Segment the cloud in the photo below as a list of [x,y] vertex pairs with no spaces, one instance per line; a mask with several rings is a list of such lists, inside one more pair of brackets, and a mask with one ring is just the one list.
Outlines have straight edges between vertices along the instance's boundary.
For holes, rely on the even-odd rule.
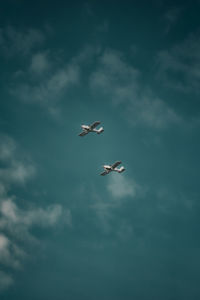
[[90,80],[90,87],[94,93],[101,92],[112,100],[113,106],[120,106],[123,110],[128,121],[134,126],[139,125],[143,125],[158,129],[162,129],[180,121],[180,117],[175,112],[165,101],[155,96],[153,92],[143,86],[140,81],[141,79],[141,75],[139,71],[131,65],[127,63],[123,55],[119,52],[111,50],[106,50],[99,58],[97,68],[91,75]]
[[113,99],[114,103],[123,101],[123,98],[128,98],[135,95],[137,92],[138,87],[139,71],[126,63],[122,54],[119,52],[111,50],[107,50],[100,56],[98,64],[97,70],[91,75],[90,82],[92,88],[98,88],[103,89],[103,91],[110,94],[113,90]]
[[[133,228],[132,230],[132,226],[128,221],[123,219],[123,217],[119,217],[119,213],[120,209],[123,205],[122,196],[118,194],[117,196],[112,194],[112,198],[106,197],[102,197],[99,195],[95,194],[94,193],[93,198],[95,202],[94,204],[90,206],[91,207],[93,216],[95,213],[95,217],[94,222],[96,225],[100,230],[102,233],[107,235],[112,233],[121,239],[125,239],[129,236],[131,235]],[[123,197],[127,197],[129,195],[123,195]]]
[[[34,165],[28,159],[24,157],[19,149],[19,147],[13,139],[5,135],[1,135],[0,154],[0,233],[0,266],[3,265],[11,269],[21,269],[23,265],[23,261],[27,258],[26,245],[30,243],[39,242],[31,232],[30,228],[37,227],[47,228],[53,227],[59,222],[63,222],[71,227],[71,211],[63,208],[60,204],[53,204],[43,208],[37,207],[29,202],[26,205],[26,207],[21,207],[19,198],[14,195],[13,184],[18,185],[23,187],[29,179],[33,177],[36,173]],[[14,282],[12,277],[6,272],[1,272],[0,281],[0,290],[7,288]]]
[[31,165],[26,165],[22,162],[12,161],[12,163],[8,168],[4,169],[0,169],[0,177],[4,182],[15,183],[22,183],[22,184],[26,182],[27,178],[32,177],[35,171],[34,167]]
[[131,225],[126,221],[122,219],[118,219],[119,215],[118,214],[125,202],[129,200],[138,199],[145,193],[141,189],[140,185],[136,183],[136,181],[128,178],[120,174],[109,174],[108,183],[107,181],[106,188],[108,192],[107,196],[102,197],[98,192],[93,190],[92,196],[94,203],[90,207],[95,213],[97,217],[95,221],[98,227],[106,234],[110,234],[114,230],[120,239],[124,236],[124,237],[130,235],[132,231]]
[[89,2],[85,2],[83,5],[82,11],[84,18],[86,14],[87,17],[95,17],[95,14],[93,9],[90,3]]
[[10,186],[11,183],[23,184],[30,178],[35,174],[35,169],[33,165],[29,161],[24,159],[20,159],[19,154],[18,156],[16,147],[17,148],[16,144],[13,139],[9,137],[4,135],[0,135],[1,140],[0,149],[0,160],[4,165],[6,167],[0,168],[0,178],[2,185],[2,189],[6,187],[6,186]]
[[98,26],[97,27],[97,32],[100,33],[104,33],[108,32],[109,28],[109,22],[106,20],[105,20]]
[[[31,234],[30,229],[34,227],[47,228],[53,228],[59,221],[71,227],[71,213],[69,209],[64,209],[61,205],[57,204],[53,204],[48,206],[44,208],[32,206],[30,204],[28,208],[20,208],[15,202],[15,197],[13,196],[11,197],[5,196],[0,198],[0,212],[1,216],[0,223],[0,230],[6,234],[15,241],[14,244],[16,249],[18,242],[28,243],[37,242],[37,239]],[[13,267],[15,265],[11,262]],[[21,258],[25,257],[24,254]]]
[[2,291],[6,289],[12,285],[13,284],[13,280],[12,277],[8,274],[2,271],[0,271],[0,291]]
[[173,7],[171,8],[165,13],[164,18],[166,22],[166,24],[165,33],[169,33],[169,32],[175,24],[177,21],[179,17],[182,10],[180,7]]
[[16,148],[16,146],[14,142],[10,137],[3,135],[0,136],[1,140],[2,141],[3,141],[0,145],[0,159],[4,161],[6,160],[10,160],[10,159],[13,155],[14,152]]
[[185,93],[192,92],[199,94],[200,90],[200,34],[192,34],[184,40],[178,43],[167,50],[163,50],[158,53],[157,60],[157,79],[161,81],[164,85]]
[[23,58],[23,63],[20,63],[13,72],[8,89],[10,94],[17,99],[25,102],[39,105],[46,109],[52,116],[57,117],[59,113],[59,109],[58,104],[62,97],[70,87],[76,85],[79,81],[80,70],[79,59],[75,57],[67,60],[68,62],[63,61],[60,56],[61,51],[49,49],[46,43],[47,39],[52,32],[47,27],[42,30],[28,28],[25,30],[21,29],[17,29],[12,26],[9,26],[5,28],[0,28],[0,54],[1,54],[10,58],[12,57]]
[[47,71],[50,67],[50,62],[47,56],[47,53],[43,52],[39,52],[35,54],[34,54],[31,59],[30,70],[32,72],[37,74],[38,75]]
[[112,229],[110,224],[113,217],[112,210],[112,206],[109,204],[104,203],[101,201],[102,202],[98,202],[91,206],[92,211],[95,212],[96,217],[95,221],[98,227],[100,225],[101,230],[103,230],[103,232],[107,234],[111,232]]
[[133,197],[131,198],[135,197],[137,192],[139,188],[138,184],[136,184],[134,180],[130,180],[123,176],[124,175],[118,176],[118,174],[110,174],[109,181],[107,187],[108,190],[114,198]]
[[44,107],[49,113],[54,114],[63,95],[67,92],[69,88],[79,83],[80,68],[78,64],[74,59],[70,60],[67,64],[57,65],[56,58],[53,54],[47,54],[47,52],[38,52],[32,56],[29,68],[23,71],[17,71],[15,74],[14,81],[10,90],[11,95],[26,103],[35,103],[40,105]]
[[52,226],[56,223],[61,216],[62,214],[62,206],[57,204],[48,206],[46,209],[38,208],[33,208],[26,211],[19,208],[17,206],[13,201],[13,199],[7,198],[0,203],[0,211],[2,215],[3,220],[0,223],[0,228],[5,227],[5,225],[9,222],[16,225],[22,225],[28,227],[30,227],[34,225],[37,225],[45,227]]
[[19,248],[16,244],[12,243],[4,234],[0,234],[0,264],[16,269],[19,269],[21,266],[20,260],[24,257],[25,257],[25,254],[23,250]]
[[30,28],[22,31],[23,30],[18,30],[11,26],[7,26],[6,28],[0,28],[0,51],[6,56],[10,57],[16,55],[21,55],[21,56],[29,54],[30,52],[38,46],[40,46],[44,43],[45,39],[45,37],[43,33],[39,30]]
[[68,65],[53,71],[44,78],[42,80],[41,78],[35,82],[35,78],[32,78],[32,83],[24,82],[20,84],[14,89],[12,90],[12,94],[16,95],[19,99],[27,102],[35,102],[50,105],[59,101],[59,98],[62,94],[65,91],[72,85],[78,82],[79,76],[79,70],[78,66],[72,64],[68,64]]
[[181,119],[181,117],[177,115],[173,109],[168,106],[164,101],[159,98],[156,97],[151,93],[146,92],[147,94],[143,96],[140,100],[141,101],[133,101],[130,106],[128,110],[131,115],[132,113],[132,118],[128,120],[130,123],[134,125],[141,124],[158,129],[163,129],[169,126],[169,125],[176,124],[180,123]]

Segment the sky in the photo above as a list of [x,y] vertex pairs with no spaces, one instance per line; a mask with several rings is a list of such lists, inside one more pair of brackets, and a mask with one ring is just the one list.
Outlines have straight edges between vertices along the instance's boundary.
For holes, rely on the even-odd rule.
[[[0,300],[67,300],[130,300],[134,299],[147,300],[196,300],[200,298],[199,278],[200,274],[200,224],[199,220],[200,208],[199,162],[200,144],[199,140],[200,120],[200,23],[199,19],[200,1],[170,1],[166,0],[138,1],[89,1],[49,1],[1,0],[0,5],[0,252]],[[78,136],[81,130],[81,124],[89,124],[99,120],[105,131],[99,135],[92,133],[82,138]],[[103,171],[102,165],[115,163],[119,159],[126,170],[123,174],[114,173],[103,177],[98,175]]]

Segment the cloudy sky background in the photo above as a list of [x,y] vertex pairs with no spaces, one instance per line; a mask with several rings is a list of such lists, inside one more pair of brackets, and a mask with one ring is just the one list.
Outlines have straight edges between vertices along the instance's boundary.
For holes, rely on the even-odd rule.
[[[116,300],[149,299],[177,300],[200,299],[199,277],[200,273],[199,201],[200,189],[199,185],[200,75],[200,23],[199,19],[200,1],[172,1],[77,1],[73,4],[66,1],[49,1],[1,0],[0,5],[0,212],[0,296],[2,300],[21,299],[37,300],[50,299]],[[83,138],[78,137],[81,124],[87,124],[100,119],[105,130],[102,135],[91,134]],[[127,170],[123,173],[100,177],[103,163],[112,163],[120,159]]]

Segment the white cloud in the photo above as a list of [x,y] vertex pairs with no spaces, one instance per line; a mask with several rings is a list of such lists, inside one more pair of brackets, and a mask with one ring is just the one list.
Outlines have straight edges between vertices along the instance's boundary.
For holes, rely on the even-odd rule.
[[24,164],[24,162],[22,162],[12,161],[9,167],[5,169],[0,169],[0,177],[4,182],[11,183],[19,183],[24,184],[28,178],[32,177],[34,175],[35,171],[35,169],[33,165]]
[[78,65],[73,60],[68,63],[58,67],[52,57],[52,62],[49,61],[48,57],[43,52],[32,57],[31,63],[27,71],[23,72],[17,72],[19,75],[19,82],[14,84],[10,91],[11,94],[21,100],[27,103],[36,103],[44,107],[53,115],[55,114],[57,106],[61,98],[67,91],[70,87],[75,85],[79,83],[79,79],[80,69]]
[[130,115],[131,113],[133,118],[129,119],[129,120],[131,124],[136,125],[139,123],[147,125],[158,129],[162,129],[167,127],[171,124],[178,124],[181,120],[180,116],[177,115],[172,108],[171,108],[162,100],[156,97],[151,93],[148,93],[142,97],[139,101],[133,101],[129,107],[128,110]]
[[132,197],[135,197],[139,188],[138,184],[136,184],[134,180],[131,180],[122,175],[119,176],[119,174],[110,174],[109,181],[107,187],[108,190],[114,198]]
[[113,102],[118,103],[132,96],[136,95],[138,86],[139,71],[131,66],[130,66],[125,62],[122,54],[116,51],[110,50],[106,50],[101,57],[100,55],[98,67],[96,71],[92,73],[90,80],[91,87],[94,89],[99,88],[103,90],[106,93],[112,94]]
[[45,209],[40,208],[38,209],[34,209],[30,211],[27,213],[23,214],[23,222],[28,225],[36,224],[37,225],[46,227],[55,225],[59,219],[62,215],[62,206],[58,204],[56,204],[54,205],[49,206]]
[[128,121],[134,126],[139,124],[161,129],[180,121],[180,117],[175,112],[166,102],[157,97],[140,83],[140,72],[135,68],[127,63],[121,53],[111,50],[104,52],[102,56],[100,56],[98,66],[96,71],[92,73],[90,80],[90,85],[94,93],[100,91],[110,98],[112,101],[113,105],[122,107]]
[[66,66],[58,69],[59,70],[54,71],[41,80],[41,79],[35,83],[23,83],[17,86],[17,88],[13,90],[13,93],[17,95],[21,100],[28,102],[36,102],[44,104],[49,104],[52,102],[57,103],[62,92],[66,91],[69,86],[78,82],[79,76],[79,68],[75,65],[70,64]]
[[[20,205],[20,199],[13,194],[13,183],[19,185],[25,184],[35,173],[35,168],[31,162],[24,158],[14,140],[4,135],[1,135],[0,156],[0,161],[1,165],[0,170],[0,232],[0,266],[3,265],[12,269],[17,269],[22,268],[23,262],[27,256],[26,251],[26,247],[27,243],[39,242],[31,233],[30,229],[37,226],[45,228],[54,227],[57,223],[61,221],[70,226],[71,224],[71,210],[65,209],[59,204],[53,204],[43,208],[37,207],[31,203],[27,203],[27,206],[23,208]],[[5,272],[0,272],[0,291],[14,283],[12,277]]]
[[4,141],[0,143],[0,160],[4,160],[2,161],[8,160],[12,157],[16,147],[14,141],[10,138],[9,137],[4,135],[5,136],[0,136],[1,141]]
[[13,202],[12,200],[8,198],[9,199],[4,200],[3,199],[1,203],[0,204],[0,211],[3,217],[5,218],[5,216],[8,220],[12,220],[10,221],[14,223],[20,222],[19,221],[20,216],[18,216],[17,211],[17,206]]
[[17,269],[21,267],[21,265],[20,261],[24,255],[24,252],[16,245],[11,242],[5,235],[1,234],[0,235],[0,264],[11,267],[15,269]]
[[50,205],[45,208],[37,208],[33,207],[25,210],[20,208],[14,203],[14,198],[2,198],[0,204],[0,211],[1,215],[0,228],[8,231],[12,234],[13,229],[15,226],[15,233],[17,228],[24,231],[28,231],[29,228],[33,226],[47,227],[54,226],[61,218],[65,218],[68,224],[71,225],[71,214],[69,210],[63,210],[62,206],[58,204]]
[[[14,71],[9,86],[9,91],[12,96],[27,103],[35,103],[44,107],[52,116],[57,117],[59,113],[58,103],[62,97],[70,87],[79,83],[79,77],[80,71],[79,62],[77,57],[69,59],[67,63],[61,60],[60,51],[53,51],[45,46],[45,42],[49,34],[49,29],[45,28],[41,31],[35,29],[29,28],[25,30],[18,30],[11,26],[4,28],[0,28],[0,53],[8,56],[9,58],[14,55],[23,58],[23,64],[21,63],[19,68]],[[26,58],[24,61],[24,55]]]
[[4,163],[5,167],[4,168],[0,168],[0,178],[2,185],[1,190],[5,189],[6,186],[8,186],[13,183],[23,184],[30,178],[35,174],[35,169],[33,165],[28,161],[19,157],[18,152],[17,154],[16,143],[9,137],[4,135],[0,135],[1,140],[0,149],[0,161]]
[[[109,174],[108,181],[106,185],[106,188],[108,192],[107,196],[103,197],[95,191],[93,189],[92,196],[94,202],[90,207],[95,213],[96,217],[95,222],[98,227],[106,234],[110,234],[114,230],[120,239],[128,237],[132,232],[132,228],[128,222],[124,221],[118,220],[118,214],[119,210],[128,200],[139,199],[145,193],[144,189],[142,192],[140,185],[135,182],[135,180],[128,178],[123,175],[112,173],[114,174]],[[124,199],[128,197],[130,199]]]
[[4,235],[0,234],[0,255],[3,251],[4,253],[6,248],[7,248],[8,244],[8,240]]

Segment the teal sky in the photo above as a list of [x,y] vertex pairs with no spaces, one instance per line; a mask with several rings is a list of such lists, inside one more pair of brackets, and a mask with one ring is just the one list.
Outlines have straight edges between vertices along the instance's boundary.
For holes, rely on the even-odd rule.
[[[0,300],[7,300],[131,300],[135,299],[144,300],[199,300],[200,250],[199,158],[200,148],[199,134],[200,126],[200,1],[101,1],[50,1],[1,0],[0,5],[0,253]],[[90,134],[82,138],[78,136],[81,124],[88,124],[100,119],[105,130],[101,135]],[[122,174],[110,174],[104,177],[99,176],[103,164],[110,164],[119,159],[127,170]]]

